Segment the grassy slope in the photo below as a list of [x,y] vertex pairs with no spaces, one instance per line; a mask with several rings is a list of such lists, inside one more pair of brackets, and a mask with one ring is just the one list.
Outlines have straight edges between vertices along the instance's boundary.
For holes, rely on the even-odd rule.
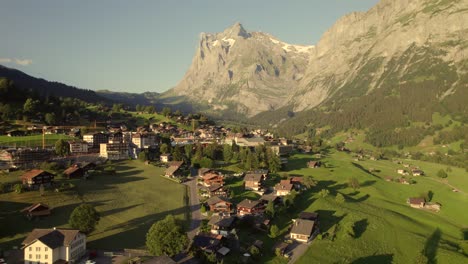
[[142,126],[145,124],[145,120],[149,120],[150,124],[158,123],[163,122],[170,123],[178,126],[187,130],[191,130],[193,129],[189,126],[179,124],[170,118],[163,116],[165,115],[159,114],[152,114],[144,113],[132,112],[128,112],[131,114],[136,118],[137,118],[137,124],[138,126]]
[[[342,228],[348,222],[358,222],[358,238],[347,237],[344,231],[339,231],[337,240],[333,242],[326,239],[314,241],[307,252],[297,263],[308,263],[312,260],[316,263],[374,263],[412,263],[418,253],[425,247],[431,258],[437,258],[439,263],[463,263],[467,257],[458,253],[453,245],[459,242],[461,228],[468,223],[468,214],[460,214],[466,207],[468,196],[461,193],[452,193],[451,188],[434,180],[437,170],[446,167],[435,164],[416,162],[429,175],[425,177],[416,177],[417,184],[409,186],[383,181],[384,176],[397,176],[395,171],[400,166],[387,161],[365,161],[353,166],[352,157],[344,153],[332,153],[325,161],[328,168],[312,169],[305,168],[305,162],[312,157],[307,155],[295,155],[288,165],[289,173],[313,176],[320,183],[310,195],[298,202],[298,207],[307,211],[319,211],[321,215],[321,232],[327,232],[333,224],[339,223]],[[410,208],[406,203],[407,198],[430,190],[434,191],[433,201],[443,204],[441,212],[435,213]],[[468,174],[462,170],[455,169],[448,178],[449,182],[464,192],[468,192]],[[347,187],[347,182],[350,177],[358,178],[362,186],[357,192]],[[348,201],[344,204],[337,204],[333,198],[337,192],[343,193]],[[326,198],[319,198],[315,193],[322,188],[328,188],[332,194]],[[362,169],[371,167],[381,171],[372,175]]]
[[[125,161],[117,164],[117,176],[104,175],[96,176],[87,181],[81,180],[71,180],[77,187],[77,191],[57,193],[48,190],[44,197],[40,197],[37,191],[18,194],[14,193],[0,194],[0,224],[1,228],[0,239],[0,248],[15,245],[19,245],[26,234],[36,227],[67,227],[68,218],[72,210],[83,201],[93,204],[101,215],[101,219],[96,229],[88,238],[90,248],[110,249],[129,248],[136,248],[144,246],[146,233],[151,224],[169,214],[173,214],[179,219],[187,220],[186,214],[188,210],[185,199],[186,193],[186,187],[160,177],[164,169],[146,165],[138,161]],[[29,221],[17,211],[34,202],[45,202],[53,208],[53,216],[37,221]],[[10,176],[0,176],[0,181],[14,181],[18,179],[16,173]]]

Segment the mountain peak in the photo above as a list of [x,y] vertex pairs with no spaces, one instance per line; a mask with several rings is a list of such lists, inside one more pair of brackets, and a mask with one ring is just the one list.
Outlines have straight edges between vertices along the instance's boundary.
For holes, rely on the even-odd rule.
[[236,22],[235,24],[230,27],[226,28],[223,33],[227,36],[232,37],[237,37],[239,36],[244,38],[248,38],[251,36],[250,33],[247,32],[240,22]]

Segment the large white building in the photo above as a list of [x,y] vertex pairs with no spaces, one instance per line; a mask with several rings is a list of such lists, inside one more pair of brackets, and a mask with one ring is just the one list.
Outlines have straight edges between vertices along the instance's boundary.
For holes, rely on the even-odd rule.
[[59,229],[53,228],[51,229],[34,229],[23,242],[24,258],[24,264],[36,264],[69,263],[75,262],[85,255],[86,251],[86,235],[74,229]]
[[102,143],[104,144],[100,144],[100,152],[99,156],[102,157],[106,158],[110,160],[121,160],[128,159],[129,157],[129,145],[126,143]]
[[70,149],[70,153],[75,154],[83,154],[88,153],[88,143],[85,141],[70,141],[69,143]]

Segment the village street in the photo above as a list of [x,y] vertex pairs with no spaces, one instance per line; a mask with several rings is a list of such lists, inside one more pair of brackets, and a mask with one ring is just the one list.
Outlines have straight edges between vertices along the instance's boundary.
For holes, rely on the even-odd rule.
[[188,186],[189,190],[189,205],[191,212],[191,220],[190,227],[187,233],[190,240],[192,240],[197,233],[199,227],[201,223],[202,217],[200,210],[200,205],[197,188],[197,180],[195,176],[193,179],[184,183],[184,184]]

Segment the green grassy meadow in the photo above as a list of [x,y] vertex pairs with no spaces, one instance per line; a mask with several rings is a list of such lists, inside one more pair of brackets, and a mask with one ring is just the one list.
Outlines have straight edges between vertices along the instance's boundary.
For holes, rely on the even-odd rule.
[[[42,147],[42,135],[23,136],[11,137],[4,135],[0,136],[0,146],[25,147]],[[45,134],[45,141],[47,146],[51,146],[55,145],[56,141],[60,139],[70,140],[75,138],[67,135],[59,134]]]
[[[62,180],[77,185],[75,190],[58,193],[48,190],[42,198],[37,191],[26,192],[19,194],[12,192],[0,195],[0,248],[8,248],[12,246],[19,246],[26,235],[34,228],[68,227],[68,218],[74,208],[83,202],[93,204],[101,215],[101,219],[95,230],[88,236],[89,248],[109,249],[138,248],[144,247],[146,232],[154,222],[163,218],[170,213],[186,223],[189,210],[187,206],[186,195],[186,186],[169,181],[159,176],[163,173],[163,168],[147,165],[139,161],[124,161],[113,164],[118,174],[113,176],[109,175],[94,175],[90,180]],[[53,208],[52,215],[44,219],[29,221],[18,211],[34,202],[43,202]],[[5,182],[18,181],[19,171],[7,176],[0,174],[0,181]]]
[[[337,238],[333,241],[325,237],[321,240],[315,239],[298,263],[360,263],[414,263],[417,256],[422,250],[432,263],[466,263],[468,259],[462,252],[464,246],[467,253],[467,242],[461,240],[462,236],[461,229],[468,226],[468,215],[466,211],[468,203],[468,173],[455,167],[447,179],[448,183],[459,189],[459,193],[452,192],[452,188],[436,177],[437,171],[447,166],[423,162],[408,161],[408,163],[420,166],[428,176],[412,177],[418,182],[413,185],[406,185],[385,181],[384,176],[399,177],[395,169],[404,167],[386,160],[374,161],[369,160],[356,162],[349,154],[333,151],[323,160],[327,166],[316,169],[306,168],[306,162],[313,159],[311,155],[296,154],[291,159],[286,169],[288,173],[313,177],[319,183],[310,194],[305,193],[298,202],[297,207],[298,211],[316,211],[320,213],[320,228],[322,233],[330,232],[334,225],[338,224]],[[432,201],[443,204],[440,213],[410,208],[405,202],[408,197],[418,197],[421,193],[433,191]],[[347,181],[352,176],[359,180],[361,187],[356,191],[348,187]],[[355,237],[348,236],[344,227],[350,223],[355,223]],[[334,198],[338,192],[345,196],[346,202],[342,204],[337,203]],[[331,192],[327,198],[321,198],[316,193],[322,189],[327,189]],[[368,168],[373,168],[375,172],[369,173]]]

